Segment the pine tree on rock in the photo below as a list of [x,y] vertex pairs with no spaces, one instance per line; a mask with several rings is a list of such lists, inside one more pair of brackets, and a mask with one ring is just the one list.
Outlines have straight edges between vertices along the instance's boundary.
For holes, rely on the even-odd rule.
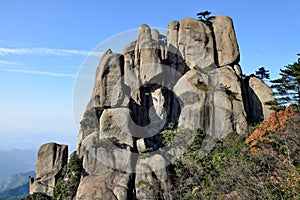
[[208,11],[203,11],[205,12],[201,12],[197,13],[198,19],[201,20],[208,20],[209,19],[209,15],[212,13]]
[[213,29],[212,22],[210,20],[214,18],[214,16],[210,16],[211,14],[211,12],[207,11],[203,11],[205,12],[201,12],[197,13],[198,20],[206,24],[211,30]]
[[275,90],[275,94],[277,97],[277,103],[279,106],[283,106],[287,104],[296,104],[300,109],[300,98],[299,100],[300,92],[300,59],[299,57],[297,61],[292,64],[287,65],[284,69],[280,69],[280,75],[281,77],[270,82],[274,84],[270,87]]
[[255,76],[263,80],[266,79],[270,79],[270,74],[268,69],[267,71],[264,67],[260,67],[256,72]]

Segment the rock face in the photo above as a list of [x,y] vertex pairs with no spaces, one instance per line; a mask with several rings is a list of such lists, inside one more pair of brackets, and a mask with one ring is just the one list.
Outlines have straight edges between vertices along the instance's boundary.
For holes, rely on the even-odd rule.
[[216,16],[211,19],[214,34],[215,40],[215,45],[218,61],[218,65],[221,66],[238,64],[240,57],[240,55],[237,41],[235,33],[233,24],[232,19],[226,16]]
[[148,158],[139,159],[137,164],[138,168],[137,173],[135,178],[135,182],[136,198],[139,199],[174,199],[175,197],[171,194],[172,188],[172,184],[169,172],[168,172],[167,168],[160,166],[166,166],[167,164],[164,158],[160,155],[155,155]]
[[68,146],[54,143],[48,143],[41,146],[38,152],[38,159],[36,167],[36,180],[30,180],[30,194],[38,192],[44,193],[52,197],[54,187],[58,179],[61,177],[63,168],[66,166],[68,159]]
[[112,200],[127,199],[132,199],[132,193],[131,195],[129,190],[130,186],[129,184],[130,180],[130,176],[127,174],[115,172],[112,172],[104,174],[101,176],[90,176],[83,178],[82,179],[79,186],[77,191],[77,195],[76,199],[81,200],[85,200],[106,199]]
[[227,87],[229,89],[225,89],[225,92],[233,94],[231,95],[233,96],[228,95],[228,97],[231,101],[232,118],[233,132],[234,130],[238,133],[241,134],[245,133],[247,127],[247,123],[246,118],[247,117],[244,106],[243,97],[243,91],[242,84],[243,84],[238,74],[237,74],[232,66],[227,65],[218,69],[219,79],[218,79],[220,83]]
[[[166,37],[162,35],[156,30],[143,23],[139,28],[136,41],[131,42],[123,48],[122,53],[114,53],[109,49],[103,54],[96,71],[93,91],[82,120],[77,152],[83,163],[83,173],[77,193],[76,199],[114,199],[118,200],[135,199],[175,199],[172,178],[172,172],[169,164],[182,155],[189,146],[189,142],[196,130],[202,130],[210,141],[204,140],[203,144],[211,144],[200,149],[205,153],[209,153],[216,141],[224,138],[228,133],[235,132],[239,134],[244,134],[249,123],[258,122],[270,115],[269,107],[265,106],[265,102],[274,99],[270,88],[260,80],[254,77],[243,78],[239,60],[240,54],[232,20],[226,16],[216,16],[207,21],[201,21],[189,18],[184,19],[180,22],[174,21],[169,24]],[[53,186],[66,161],[64,152],[65,147],[53,144],[49,144],[40,148],[37,170],[37,176],[39,180],[34,182],[34,191],[42,191],[50,195],[52,190],[41,185],[35,186],[39,181],[44,184]],[[177,131],[185,134],[179,136],[175,135],[170,144],[165,144],[163,140],[164,131]],[[45,152],[51,152],[44,157]]]
[[271,106],[264,104],[269,101],[274,101],[275,99],[272,89],[265,83],[260,79],[254,76],[250,76],[245,78],[245,83],[247,86],[248,100],[249,104],[247,109],[249,114],[249,121],[252,123],[258,123],[264,119],[270,117],[272,111],[269,107]]
[[179,27],[178,38],[178,45],[179,51],[181,55],[188,65],[189,68],[204,68],[211,65],[211,64],[215,63],[214,57],[215,58],[213,34],[209,27],[201,21],[191,18],[187,18],[182,20]]
[[[95,101],[95,107],[113,107],[121,104],[120,99],[123,99],[123,95],[122,83],[120,82],[118,77],[122,77],[124,73],[124,57],[122,54],[118,54],[114,53],[109,49],[104,53],[97,69],[96,75],[95,79],[97,84],[94,87],[93,93],[94,99],[96,99],[99,101]],[[118,97],[114,99],[111,97]],[[112,93],[116,92],[116,94]]]

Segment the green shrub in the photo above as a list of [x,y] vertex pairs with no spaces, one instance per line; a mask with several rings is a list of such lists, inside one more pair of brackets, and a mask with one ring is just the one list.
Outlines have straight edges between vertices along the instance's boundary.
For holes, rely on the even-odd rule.
[[25,198],[20,199],[22,200],[51,200],[53,199],[49,196],[43,193],[39,193],[41,192],[37,193],[34,193],[29,195]]
[[[199,199],[208,198],[217,199],[236,190],[240,189],[243,190],[245,184],[246,185],[252,186],[254,180],[249,177],[257,175],[249,169],[250,161],[245,160],[249,152],[241,150],[246,146],[244,143],[244,137],[234,133],[228,134],[226,138],[221,142],[217,142],[210,153],[203,157],[199,156],[199,151],[205,135],[200,131],[198,131],[188,151],[183,158],[174,165],[174,169],[176,172],[176,187],[178,190],[179,199]],[[244,167],[247,169],[243,171]]]
[[175,137],[176,135],[180,134],[178,130],[177,132],[176,128],[175,130],[166,130],[162,132],[163,138],[163,144],[166,145],[172,144],[171,143]]
[[103,138],[98,140],[95,138],[93,138],[92,143],[92,147],[97,149],[99,148],[103,148],[109,152],[111,152],[116,148],[125,149],[128,145],[124,143],[120,143],[119,139],[115,137],[111,137],[109,138]]
[[193,135],[192,140],[190,142],[189,149],[188,147],[188,152],[190,152],[195,151],[200,149],[202,145],[202,143],[206,135],[205,134],[201,129],[197,129]]

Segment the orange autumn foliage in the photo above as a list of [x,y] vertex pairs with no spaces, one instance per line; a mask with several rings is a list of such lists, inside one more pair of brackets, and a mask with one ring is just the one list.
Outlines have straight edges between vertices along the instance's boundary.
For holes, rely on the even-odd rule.
[[280,133],[284,134],[283,130],[284,130],[286,122],[294,115],[295,111],[292,105],[283,110],[272,113],[270,118],[264,120],[261,125],[253,131],[253,133],[247,138],[245,142],[250,145],[251,151],[251,152],[255,154],[258,150],[257,146],[260,142],[264,142],[271,143],[275,141],[268,136],[273,135],[271,134],[282,132]]

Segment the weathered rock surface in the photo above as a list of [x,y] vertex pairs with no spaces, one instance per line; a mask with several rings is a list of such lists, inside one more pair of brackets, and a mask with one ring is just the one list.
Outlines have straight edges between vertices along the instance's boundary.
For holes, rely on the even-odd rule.
[[140,75],[140,79],[142,84],[146,84],[148,82],[154,77],[160,74],[162,74],[162,68],[158,65],[161,61],[160,54],[160,50],[157,41],[152,39],[151,30],[149,26],[147,25],[141,25],[138,32],[138,39],[136,44],[135,53],[135,65],[139,67]]
[[180,23],[177,21],[172,21],[168,26],[167,38],[167,42],[168,48],[171,44],[173,46],[174,50],[177,50],[178,48],[178,34]]
[[[246,116],[243,106],[242,97],[242,89],[239,83],[237,76],[231,67],[225,67],[214,70],[212,70],[208,73],[201,73],[196,70],[191,70],[184,75],[177,83],[174,88],[175,93],[180,99],[182,103],[181,112],[179,119],[179,127],[192,130],[200,129],[210,135],[222,138],[230,132],[235,131],[243,135],[246,127],[247,127]],[[236,99],[230,99],[226,93],[225,88],[221,88],[222,85],[230,88],[230,91],[236,93]]]
[[247,116],[244,107],[242,91],[242,83],[240,77],[236,74],[234,69],[230,66],[224,66],[226,67],[218,68],[219,83],[223,84],[227,89],[227,93],[232,93],[228,95],[228,98],[231,98],[232,106],[232,117],[233,119],[232,124],[234,128],[234,132],[235,131],[240,134],[244,134],[247,128],[247,119],[246,121]]
[[100,127],[99,131],[95,131],[84,139],[80,147],[80,156],[83,157],[83,167],[87,175],[100,175],[106,173],[111,169],[120,169],[128,172],[132,172],[131,165],[131,153],[133,150],[134,144],[133,137],[130,133],[129,126],[130,128],[130,119],[129,110],[126,108],[117,108],[105,110],[101,116],[100,121]]
[[152,200],[159,199],[174,199],[174,196],[172,194],[172,189],[173,191],[171,179],[167,168],[161,166],[166,166],[167,164],[165,160],[162,156],[158,155],[153,156],[148,158],[140,159],[137,164],[138,167],[136,176],[135,181],[136,195],[137,199],[154,199]]
[[131,193],[130,195],[129,186],[130,176],[127,174],[115,172],[110,172],[100,176],[89,176],[82,179],[79,186],[77,191],[76,200],[94,200],[98,199],[100,200],[104,199],[111,200],[122,200],[133,199]]
[[120,79],[124,73],[124,56],[121,54],[114,53],[109,49],[103,54],[96,72],[95,83],[92,98],[99,97],[99,102],[95,102],[94,107],[114,107],[122,105],[124,97],[123,86],[122,79]]
[[132,149],[134,145],[133,139],[131,134],[130,131],[131,123],[130,125],[131,119],[130,114],[130,110],[126,108],[117,108],[113,109],[108,109],[104,111],[100,119],[100,135],[99,139],[111,138],[113,137],[115,138],[123,144],[125,148]]
[[217,52],[218,64],[220,66],[238,64],[240,57],[239,49],[235,33],[233,24],[232,19],[226,16],[216,16],[211,19],[214,34],[215,40],[215,47]]
[[151,30],[149,26],[145,24],[144,24],[139,27],[138,35],[138,39],[136,44],[135,55],[136,56],[135,61],[135,65],[138,66],[145,64],[147,64],[158,63],[159,62],[157,54],[158,48],[155,47],[157,47],[157,43],[153,41],[151,33]]
[[178,46],[180,54],[188,65],[190,69],[194,68],[198,68],[202,69],[207,67],[214,63],[215,63],[214,49],[214,45],[212,32],[207,25],[200,21],[195,19],[190,18],[186,18],[181,21],[179,29],[178,42]]
[[270,117],[271,113],[272,113],[271,106],[265,104],[266,102],[275,100],[273,92],[271,88],[259,78],[252,76],[246,78],[248,89],[247,87],[248,92],[249,104],[250,102],[249,109],[250,114],[253,123],[257,123],[262,121],[264,119]]
[[209,106],[207,100],[208,96],[207,89],[207,85],[208,79],[207,74],[202,74],[196,70],[191,70],[183,75],[181,79],[180,78],[174,88],[174,92],[179,98],[182,103],[181,109],[181,113],[179,119],[178,126],[187,129],[197,129],[199,128],[206,131],[209,123],[209,118],[204,116],[209,116]]
[[68,146],[54,143],[48,143],[41,146],[38,152],[38,159],[36,167],[36,180],[30,183],[30,190],[31,188],[30,194],[38,192],[44,193],[52,197],[53,189],[57,181],[61,177],[63,169],[67,163],[68,159]]
[[168,25],[167,40],[167,57],[169,65],[172,69],[174,69],[180,73],[183,74],[186,72],[188,67],[186,65],[184,59],[181,54],[179,50],[178,37],[179,39],[179,29],[180,23],[177,21],[173,21]]

